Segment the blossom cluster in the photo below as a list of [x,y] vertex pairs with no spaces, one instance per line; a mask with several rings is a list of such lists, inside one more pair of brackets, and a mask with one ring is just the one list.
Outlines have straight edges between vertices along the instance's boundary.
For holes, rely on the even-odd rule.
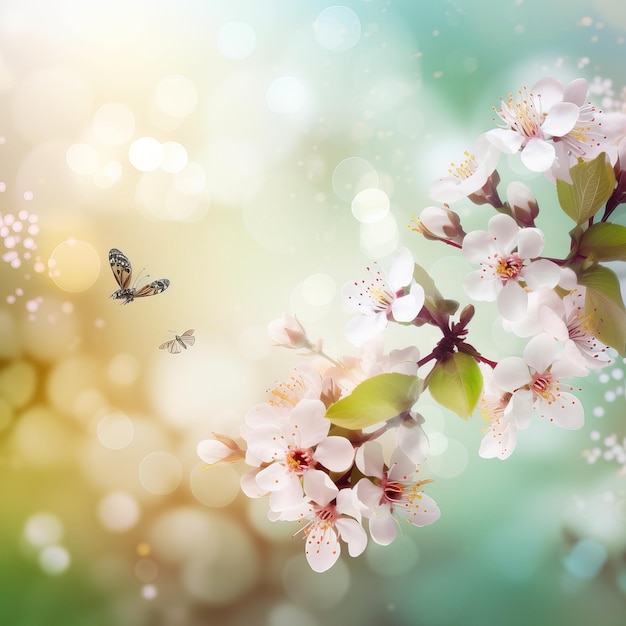
[[[274,387],[268,400],[249,409],[240,430],[245,447],[223,435],[198,443],[198,455],[209,465],[242,460],[250,467],[241,478],[241,488],[249,498],[268,497],[269,519],[300,522],[306,540],[305,555],[313,571],[324,572],[338,560],[342,541],[352,557],[362,553],[369,539],[384,546],[395,540],[399,520],[423,527],[439,519],[440,509],[426,491],[431,480],[418,474],[430,451],[418,404],[425,388],[436,402],[465,419],[478,410],[485,421],[480,457],[506,459],[516,449],[518,433],[540,417],[563,429],[576,430],[584,424],[584,409],[570,380],[606,366],[626,351],[626,314],[618,278],[606,262],[626,260],[626,228],[609,220],[616,209],[626,201],[626,115],[617,111],[606,115],[587,100],[587,82],[581,78],[564,86],[556,79],[546,78],[502,101],[496,113],[501,124],[477,138],[476,152],[431,185],[430,196],[438,205],[426,207],[413,220],[412,229],[424,237],[455,248],[469,266],[462,285],[470,302],[461,308],[459,303],[444,296],[407,247],[397,250],[387,270],[374,263],[341,290],[346,306],[357,314],[345,326],[346,339],[359,350],[358,355],[333,358],[324,353],[321,341],[313,343],[296,317],[288,312],[267,327],[274,344],[303,351],[309,358],[295,367],[289,380]],[[516,180],[507,185],[505,202],[500,197],[500,155],[517,155],[530,173],[543,173],[554,185],[559,206],[572,221],[569,249],[559,258],[543,256],[546,238],[541,226],[539,203],[529,186]],[[503,329],[520,338],[523,349],[498,360],[479,352],[467,339],[476,310],[472,302],[493,302]],[[452,203],[468,201],[494,209],[485,216],[485,228],[466,232]],[[406,326],[407,346],[385,353],[383,335],[390,323]],[[414,327],[431,325],[442,337],[426,349],[415,345]]]

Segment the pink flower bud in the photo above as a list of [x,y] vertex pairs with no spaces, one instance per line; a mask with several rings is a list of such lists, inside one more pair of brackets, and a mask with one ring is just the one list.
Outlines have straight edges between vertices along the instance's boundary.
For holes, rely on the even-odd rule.
[[423,234],[427,239],[451,241],[458,244],[462,243],[465,233],[462,229],[459,216],[452,210],[445,208],[430,206],[422,210],[417,221],[417,230]]
[[511,211],[512,215],[518,224],[523,227],[535,227],[534,221],[539,212],[538,204],[530,188],[520,182],[514,181],[507,186],[507,198]]
[[213,433],[215,439],[211,440],[203,440],[198,443],[196,451],[198,455],[207,465],[211,466],[220,465],[233,462],[245,458],[245,452],[234,440],[224,435]]
[[294,315],[289,313],[283,313],[282,317],[270,322],[267,329],[269,337],[273,340],[275,345],[293,349],[310,348],[311,344],[303,327]]

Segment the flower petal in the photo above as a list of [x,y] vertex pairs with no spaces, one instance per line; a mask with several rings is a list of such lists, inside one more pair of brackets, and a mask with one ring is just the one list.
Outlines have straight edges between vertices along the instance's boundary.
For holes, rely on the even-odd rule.
[[558,351],[558,342],[546,333],[540,333],[534,337],[529,341],[524,349],[523,356],[527,364],[537,372],[542,374],[548,370],[549,366],[553,363]]
[[291,481],[291,477],[295,475],[288,472],[285,466],[278,462],[274,463],[271,463],[260,470],[256,477],[257,482],[260,488],[268,492],[280,490],[288,487]]
[[394,320],[400,322],[412,322],[420,311],[424,303],[424,289],[416,283],[411,286],[410,294],[396,298],[392,304],[391,309]]
[[307,497],[322,507],[330,503],[338,494],[339,490],[327,474],[323,471],[312,469],[304,473],[303,482],[304,492]]
[[349,555],[353,557],[359,556],[365,549],[367,544],[367,534],[359,522],[353,519],[347,518],[340,518],[336,520],[335,525],[340,534],[341,538],[347,543]]
[[369,510],[362,513],[367,517],[369,517],[375,509],[379,506],[383,493],[381,488],[370,481],[369,478],[361,478],[354,488],[357,500]]
[[412,280],[414,269],[414,261],[413,256],[408,248],[402,247],[397,250],[394,256],[388,272],[390,286],[396,291],[410,284]]
[[378,506],[369,521],[369,529],[372,540],[378,544],[383,546],[391,544],[397,535],[397,523],[392,516],[391,509],[389,505]]
[[580,110],[576,104],[569,102],[559,102],[552,106],[541,126],[542,131],[556,137],[561,137],[565,135],[573,129],[578,119]]
[[523,136],[517,132],[509,129],[497,128],[488,131],[485,135],[488,141],[498,148],[502,152],[506,154],[515,154],[520,148],[524,140]]
[[345,328],[345,335],[348,341],[354,345],[358,346],[375,337],[384,330],[388,323],[388,319],[384,311],[373,315],[363,315],[355,317],[348,321]]
[[584,423],[584,410],[579,398],[568,392],[560,392],[556,400],[550,404],[544,403],[542,407],[548,419],[560,428],[571,430],[576,430],[581,428]]
[[338,472],[347,470],[351,465],[354,459],[355,452],[351,442],[344,437],[338,436],[330,436],[321,441],[317,446],[314,455],[315,460],[320,463],[329,470]]
[[541,139],[535,138],[531,138],[521,152],[521,159],[523,163],[529,170],[537,172],[543,172],[549,169],[552,165],[555,159],[555,150],[553,145]]
[[511,392],[527,384],[531,381],[531,376],[526,363],[521,357],[513,356],[503,358],[499,361],[493,371],[496,384],[503,390]]
[[330,421],[324,417],[326,412],[326,407],[320,400],[314,399],[302,399],[294,408],[291,413],[289,424],[289,428],[293,433],[293,441],[298,445],[305,448],[312,447],[325,439],[330,428]]
[[518,254],[523,259],[532,259],[538,257],[541,253],[544,247],[545,239],[543,232],[536,228],[524,228],[519,233],[517,239]]
[[242,474],[240,481],[240,485],[243,492],[248,498],[259,498],[267,495],[268,491],[261,488],[256,481],[256,477],[260,470],[260,468],[253,468]]
[[384,462],[382,448],[381,444],[376,441],[368,441],[357,449],[355,462],[358,469],[366,476],[372,476],[381,479],[383,474],[382,470]]
[[489,430],[484,437],[481,442],[479,450],[479,456],[483,458],[498,458],[503,460],[509,457],[515,449],[517,441],[517,434],[515,426],[509,421],[503,418],[492,420]]
[[547,259],[538,259],[523,268],[521,274],[528,287],[533,290],[544,289],[551,289],[557,285],[561,277],[561,270],[557,264]]
[[[521,229],[510,215],[503,214],[497,214],[490,219],[488,223],[488,230],[490,235],[496,242],[503,252],[509,253],[515,247],[517,239]],[[483,251],[483,259],[486,257]]]
[[327,522],[316,520],[309,528],[305,546],[305,555],[308,563],[312,570],[319,573],[327,571],[335,564],[339,557],[341,549],[337,535],[333,526]]
[[495,301],[502,288],[501,282],[492,275],[488,275],[484,270],[476,270],[467,274],[463,281],[463,287],[468,296],[473,299],[479,301]]
[[500,315],[504,318],[511,321],[518,321],[526,316],[528,309],[528,294],[516,280],[509,280],[501,290],[497,297],[497,304]]

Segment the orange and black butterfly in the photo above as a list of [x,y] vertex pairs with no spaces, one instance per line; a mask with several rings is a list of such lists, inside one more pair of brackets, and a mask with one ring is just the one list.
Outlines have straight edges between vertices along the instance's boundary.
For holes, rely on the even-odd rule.
[[139,288],[129,286],[132,278],[132,268],[129,260],[119,249],[113,248],[109,251],[109,261],[114,276],[120,288],[111,295],[111,298],[124,300],[123,304],[127,304],[131,302],[136,298],[155,295],[163,292],[169,287],[170,281],[167,279],[159,279],[154,281]]
[[189,329],[180,336],[176,334],[174,339],[165,342],[160,345],[158,349],[166,349],[173,354],[181,353],[181,347],[186,350],[190,346],[194,345],[196,339],[193,335],[195,329]]

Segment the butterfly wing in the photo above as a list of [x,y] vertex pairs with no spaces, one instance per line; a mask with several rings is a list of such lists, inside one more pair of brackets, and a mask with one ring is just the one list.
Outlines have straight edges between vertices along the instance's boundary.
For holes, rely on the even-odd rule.
[[159,346],[159,349],[167,349],[170,353],[175,354],[180,352],[181,351],[177,341],[174,339],[175,340],[170,340],[165,342]]
[[132,275],[132,268],[129,260],[119,249],[113,248],[109,252],[109,261],[114,277],[118,284],[121,290],[126,290],[130,283]]
[[136,290],[132,297],[136,298],[156,295],[163,292],[169,287],[170,281],[167,279],[158,279]]
[[186,331],[180,336],[177,336],[177,339],[186,350],[188,346],[194,345],[196,339],[193,335],[195,329],[190,329]]

